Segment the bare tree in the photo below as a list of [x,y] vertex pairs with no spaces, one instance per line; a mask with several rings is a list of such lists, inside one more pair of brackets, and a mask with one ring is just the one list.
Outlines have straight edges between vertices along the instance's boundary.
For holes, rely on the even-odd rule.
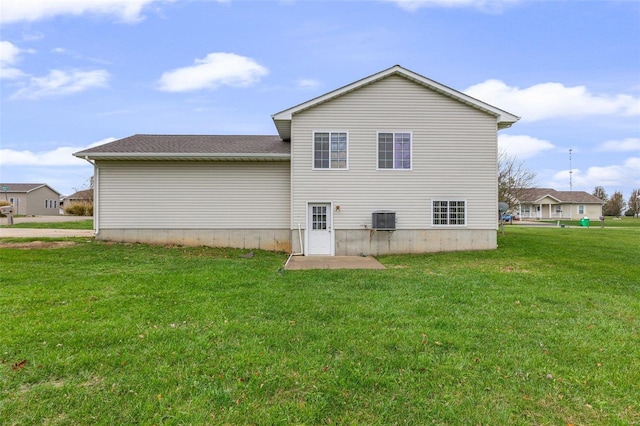
[[633,213],[634,217],[640,217],[640,188],[633,190],[628,201],[628,207]]
[[606,203],[603,209],[605,216],[614,216],[618,217],[621,216],[624,205],[624,199],[622,193],[617,190]]
[[527,169],[522,161],[518,161],[516,157],[508,154],[505,150],[501,149],[498,155],[498,198],[499,202],[505,202],[511,207],[515,206],[523,190],[534,186],[536,176],[535,172]]
[[602,186],[596,186],[592,194],[593,195],[600,199],[605,203],[609,201],[608,195],[607,194],[605,190]]

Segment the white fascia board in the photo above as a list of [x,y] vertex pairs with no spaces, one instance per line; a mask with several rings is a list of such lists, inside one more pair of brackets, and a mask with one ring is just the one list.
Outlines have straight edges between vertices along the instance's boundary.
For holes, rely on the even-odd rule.
[[545,198],[550,198],[556,201],[562,203],[560,202],[564,202],[563,201],[556,197],[549,194],[547,194],[533,201],[534,203],[538,203]]
[[214,159],[251,159],[290,160],[290,154],[260,153],[218,153],[214,154],[210,153],[142,153],[112,152],[104,153],[92,153],[88,154],[74,153],[73,155],[79,158],[88,159],[130,158],[135,159],[156,158],[167,159],[197,159],[201,158]]

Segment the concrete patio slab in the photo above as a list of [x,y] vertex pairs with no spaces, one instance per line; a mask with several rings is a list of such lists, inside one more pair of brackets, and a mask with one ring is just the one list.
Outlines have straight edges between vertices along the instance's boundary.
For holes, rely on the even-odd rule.
[[375,269],[382,270],[387,269],[373,257],[351,256],[292,256],[288,261],[285,267],[286,270],[298,270],[321,269]]

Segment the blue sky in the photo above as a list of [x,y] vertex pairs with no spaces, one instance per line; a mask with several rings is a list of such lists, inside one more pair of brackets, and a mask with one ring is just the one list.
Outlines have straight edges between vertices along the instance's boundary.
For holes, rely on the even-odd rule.
[[46,183],[65,195],[84,187],[93,170],[89,164],[70,155],[73,151],[138,133],[167,134],[277,134],[270,115],[397,64],[522,117],[512,128],[499,132],[499,144],[537,174],[536,185],[569,190],[569,150],[572,150],[573,189],[592,192],[596,185],[604,186],[609,195],[621,190],[626,201],[634,188],[640,188],[640,1],[412,0],[360,1],[50,0],[43,2],[3,0],[0,4],[0,182]]

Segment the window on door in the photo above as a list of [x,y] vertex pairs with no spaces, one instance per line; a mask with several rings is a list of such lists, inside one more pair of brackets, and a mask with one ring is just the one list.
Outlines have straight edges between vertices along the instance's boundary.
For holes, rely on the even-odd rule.
[[327,230],[327,206],[312,206],[312,230]]

